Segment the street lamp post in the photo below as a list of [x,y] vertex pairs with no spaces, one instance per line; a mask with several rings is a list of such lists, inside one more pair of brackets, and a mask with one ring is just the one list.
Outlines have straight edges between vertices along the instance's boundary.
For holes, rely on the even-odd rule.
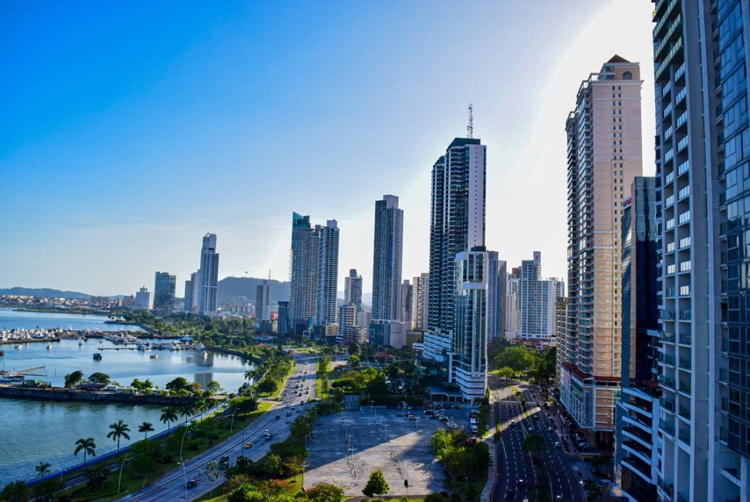
[[118,496],[120,492],[121,480],[122,473],[124,466],[124,465],[128,457],[128,453],[126,453],[123,459],[119,472],[118,481],[118,487],[117,492]]
[[185,491],[185,500],[188,501],[187,483],[185,463],[183,456],[183,450],[184,440],[188,431],[188,426],[186,426],[185,431],[181,440],[180,451],[180,460],[183,468],[183,472]]

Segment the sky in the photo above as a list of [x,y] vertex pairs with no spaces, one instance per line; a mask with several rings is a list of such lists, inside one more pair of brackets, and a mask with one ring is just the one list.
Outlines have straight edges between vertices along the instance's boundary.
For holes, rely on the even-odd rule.
[[404,279],[428,271],[431,166],[454,138],[466,136],[468,103],[474,104],[474,136],[487,145],[486,244],[512,267],[541,250],[543,276],[566,277],[566,143],[564,123],[581,82],[615,54],[641,63],[644,175],[653,175],[654,114],[651,3],[647,0],[560,0],[267,2],[67,2],[11,0],[0,3],[0,277],[0,287],[48,287],[102,295],[132,294],[143,284],[152,290],[155,270],[177,274],[177,295],[182,297],[183,281],[198,268],[202,234],[217,233],[221,276],[246,276],[288,280],[292,212],[310,215],[313,224],[336,218],[340,228],[339,291],[350,267],[362,274],[365,291],[371,291],[374,203],[385,194],[398,195],[404,214]]

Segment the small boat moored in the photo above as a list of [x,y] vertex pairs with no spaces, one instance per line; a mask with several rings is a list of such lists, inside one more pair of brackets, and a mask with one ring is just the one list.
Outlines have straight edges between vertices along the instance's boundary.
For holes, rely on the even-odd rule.
[[93,355],[93,359],[97,361],[102,360],[102,355],[99,353],[94,353]]

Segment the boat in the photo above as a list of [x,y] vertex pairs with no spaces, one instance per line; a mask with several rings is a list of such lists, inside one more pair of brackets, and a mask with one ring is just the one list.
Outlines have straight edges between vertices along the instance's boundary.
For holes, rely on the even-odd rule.
[[23,348],[23,346],[19,344],[17,346],[16,344],[14,348],[19,350]]
[[102,355],[99,353],[94,353],[93,355],[93,359],[97,361],[102,360]]
[[159,355],[157,354],[152,354],[148,357],[150,357],[150,359],[158,359],[159,357]]
[[52,347],[51,344],[48,344],[46,347],[47,350],[51,350]]
[[203,351],[201,354],[201,355],[203,359],[207,359],[208,357],[208,353],[207,351]]
[[83,341],[79,340],[78,345],[81,346],[83,345]]
[[0,357],[4,356],[5,355],[4,351],[0,350]]

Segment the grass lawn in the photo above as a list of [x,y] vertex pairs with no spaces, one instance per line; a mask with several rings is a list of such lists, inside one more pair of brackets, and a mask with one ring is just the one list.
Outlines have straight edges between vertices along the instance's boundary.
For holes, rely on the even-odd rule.
[[[173,434],[164,438],[159,439],[161,454],[171,460],[164,463],[155,463],[144,473],[139,473],[126,462],[122,475],[120,494],[116,493],[119,470],[108,474],[102,484],[97,488],[93,489],[83,485],[70,488],[58,494],[67,496],[74,502],[91,500],[106,501],[114,500],[130,492],[138,490],[178,467],[180,442],[183,438],[177,434]],[[187,459],[195,457],[209,448],[218,444],[229,437],[232,417],[214,415],[204,419],[194,426],[202,431],[191,438],[185,440],[185,446],[183,450],[183,457]],[[234,419],[234,431],[237,431],[253,422],[270,408],[270,403],[259,403],[256,411],[240,415],[236,415]],[[120,455],[101,463],[98,467],[105,467],[115,464],[120,467],[124,455]],[[81,474],[77,471],[65,477],[66,480]],[[215,439],[209,439],[212,435]]]

